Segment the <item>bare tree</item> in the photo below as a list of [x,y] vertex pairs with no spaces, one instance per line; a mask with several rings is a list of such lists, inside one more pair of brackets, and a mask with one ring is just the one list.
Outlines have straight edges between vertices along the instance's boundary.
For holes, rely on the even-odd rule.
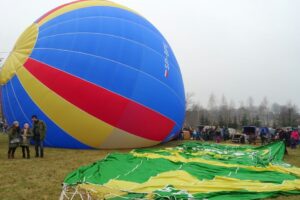
[[217,108],[217,104],[215,95],[212,93],[209,98],[208,103],[208,109],[211,110],[215,110]]
[[267,98],[268,97],[264,97],[262,101],[259,106],[259,115],[262,122],[262,125],[265,126],[269,126],[269,102]]
[[218,120],[217,117],[218,119],[218,114],[217,105],[216,98],[214,94],[211,94],[208,101],[209,118],[209,121],[213,124],[211,125],[216,125]]
[[188,125],[194,127],[198,126],[199,124],[208,125],[224,125],[230,127],[236,128],[240,127],[244,125],[267,126],[269,127],[272,126],[275,128],[280,127],[292,126],[294,127],[300,125],[300,116],[298,108],[295,104],[290,101],[285,105],[281,105],[277,103],[273,103],[271,107],[268,100],[265,96],[257,107],[252,97],[250,97],[246,100],[246,104],[242,101],[240,102],[240,106],[237,108],[234,101],[232,99],[229,104],[224,94],[218,106],[215,94],[210,95],[206,108],[195,102],[193,93],[187,93],[187,100],[186,123]]
[[188,111],[190,112],[190,117],[189,124],[191,127],[195,127],[199,125],[200,121],[200,112],[201,108],[200,105],[199,105],[195,103],[190,107],[192,108]]
[[250,96],[249,98],[248,96],[247,103],[247,109],[249,113],[248,112],[249,122],[250,124],[254,124],[254,119],[256,114],[255,112],[256,110],[254,104],[254,99]]
[[228,125],[230,121],[230,115],[228,103],[226,97],[223,95],[222,95],[220,108],[219,109],[219,125],[224,126],[228,126]]
[[190,110],[193,104],[194,93],[188,92],[186,94],[186,110]]
[[288,110],[287,115],[288,113],[287,117],[289,125],[290,126],[294,126],[298,125],[296,123],[297,110],[298,110],[297,106],[290,101],[289,101],[286,106],[287,108],[287,112]]

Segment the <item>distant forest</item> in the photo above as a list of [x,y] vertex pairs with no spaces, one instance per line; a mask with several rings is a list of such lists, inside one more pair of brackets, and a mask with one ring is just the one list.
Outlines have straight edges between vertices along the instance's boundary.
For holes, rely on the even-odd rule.
[[282,127],[297,127],[300,123],[300,116],[299,111],[297,106],[290,101],[285,105],[281,105],[277,103],[271,102],[270,103],[266,96],[258,105],[254,105],[254,101],[252,97],[250,97],[244,102],[239,102],[238,107],[234,101],[228,102],[225,96],[222,96],[221,101],[218,103],[215,95],[211,94],[206,107],[199,104],[194,101],[194,96],[191,92],[186,95],[186,115],[185,126],[197,127],[199,125],[208,125],[235,128],[240,128],[243,126],[251,125],[256,126],[277,128]]

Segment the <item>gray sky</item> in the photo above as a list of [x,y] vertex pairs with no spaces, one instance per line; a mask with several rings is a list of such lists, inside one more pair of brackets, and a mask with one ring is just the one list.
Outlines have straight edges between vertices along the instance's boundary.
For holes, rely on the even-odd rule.
[[[206,106],[209,95],[213,93],[220,99],[224,93],[228,100],[232,99],[238,104],[241,100],[245,100],[251,95],[254,99],[256,104],[260,103],[264,96],[267,96],[270,102],[277,102],[283,104],[290,100],[300,106],[300,97],[299,93],[300,79],[300,1],[295,0],[185,0],[115,0],[114,2],[122,4],[135,10],[141,14],[156,26],[168,40],[173,49],[180,65],[185,85],[186,92],[191,92],[195,94],[195,100]],[[9,51],[25,28],[47,11],[70,0],[0,0],[0,52]]]

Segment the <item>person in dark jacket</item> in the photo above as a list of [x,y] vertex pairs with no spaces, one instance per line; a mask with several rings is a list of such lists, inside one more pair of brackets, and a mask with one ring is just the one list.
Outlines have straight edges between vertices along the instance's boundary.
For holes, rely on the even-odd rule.
[[291,134],[292,130],[289,128],[288,127],[285,135],[285,138],[287,147],[290,147],[291,145],[290,140],[291,142],[290,137],[291,139]]
[[285,154],[288,155],[287,147],[287,143],[286,138],[288,133],[282,129],[279,129],[279,131],[278,136],[279,140],[283,141],[285,145]]
[[14,120],[13,125],[9,130],[8,133],[9,140],[8,159],[14,159],[14,155],[16,150],[19,145],[20,141],[20,131],[19,122]]
[[22,147],[22,154],[24,159],[25,157],[25,149],[26,151],[26,158],[29,159],[30,157],[30,152],[29,148],[30,144],[30,139],[32,136],[33,135],[28,123],[25,123],[23,128],[21,132],[21,142],[20,146]]
[[261,145],[266,145],[267,138],[267,134],[265,128],[262,128],[260,131]]
[[47,129],[46,124],[35,115],[32,116],[33,127],[33,131],[32,129],[33,134],[33,138],[35,145],[35,157],[39,157],[43,158],[44,156],[44,148],[43,150],[44,144],[44,140],[46,136],[46,131]]

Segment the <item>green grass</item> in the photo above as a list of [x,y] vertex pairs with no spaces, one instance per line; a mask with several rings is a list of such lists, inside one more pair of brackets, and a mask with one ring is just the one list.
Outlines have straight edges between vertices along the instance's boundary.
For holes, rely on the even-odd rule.
[[[24,199],[39,200],[58,199],[61,191],[61,184],[64,178],[67,174],[81,166],[89,164],[105,157],[109,153],[117,151],[109,150],[73,150],[50,148],[45,148],[45,158],[33,158],[35,148],[31,147],[31,154],[32,158],[28,160],[21,158],[21,148],[17,149],[14,160],[7,160],[7,137],[0,133],[0,200],[15,200]],[[285,161],[294,165],[300,167],[300,149],[298,149],[293,151],[289,149],[289,155],[285,157]],[[277,200],[298,200],[300,196],[289,196],[287,197],[278,197]],[[171,142],[167,144],[160,145],[160,147],[176,146],[180,142]],[[127,152],[130,150],[121,150],[117,152]]]

